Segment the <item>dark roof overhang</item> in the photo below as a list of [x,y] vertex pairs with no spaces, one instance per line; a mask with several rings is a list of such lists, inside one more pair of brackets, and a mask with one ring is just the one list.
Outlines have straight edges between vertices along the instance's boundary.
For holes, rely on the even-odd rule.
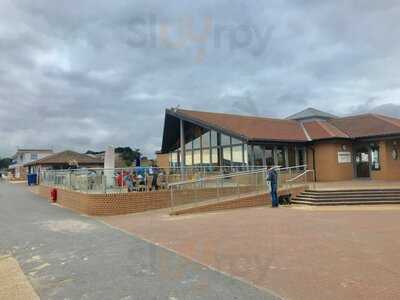
[[247,143],[248,138],[245,136],[218,126],[203,121],[196,118],[190,117],[173,109],[166,109],[165,115],[163,136],[163,140],[162,144],[161,153],[168,153],[174,146],[174,141],[180,138],[180,120],[191,123],[209,130],[214,130],[225,134],[241,140]]

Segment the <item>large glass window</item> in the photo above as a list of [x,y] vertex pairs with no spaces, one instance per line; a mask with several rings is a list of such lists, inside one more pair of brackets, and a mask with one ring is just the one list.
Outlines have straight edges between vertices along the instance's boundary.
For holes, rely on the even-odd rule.
[[372,170],[380,170],[380,160],[379,147],[378,145],[375,145],[371,146],[371,166]]
[[254,146],[253,149],[254,161],[254,165],[258,166],[263,165],[263,148],[260,146]]
[[232,145],[238,144],[242,144],[242,141],[238,139],[232,137]]
[[289,145],[287,149],[288,166],[291,167],[296,165],[296,154],[295,147],[291,145]]
[[285,148],[283,147],[277,147],[276,153],[277,159],[277,165],[282,166],[280,167],[285,167],[286,165],[285,152]]
[[200,149],[201,145],[201,137],[199,137],[194,140],[193,141],[193,149]]
[[267,146],[265,150],[265,160],[266,166],[270,167],[273,166],[274,166],[274,159],[273,148],[272,146],[270,147]]
[[224,147],[222,148],[223,156],[223,165],[231,165],[232,156],[231,153],[231,147]]
[[209,132],[204,133],[201,138],[202,140],[202,148],[205,148],[210,146],[210,132],[208,131]]
[[305,149],[303,148],[301,149],[297,149],[297,164],[301,166],[305,164]]
[[186,166],[191,166],[192,164],[192,151],[186,151],[185,156],[185,162]]
[[211,146],[213,147],[218,145],[218,135],[216,131],[211,131]]
[[192,147],[193,145],[193,141],[189,141],[191,142],[186,143],[185,148],[187,150],[194,148]]
[[232,146],[232,163],[235,165],[242,165],[243,163],[243,149],[242,145],[237,145],[239,146]]
[[200,165],[201,163],[201,150],[194,150],[193,153],[193,164],[196,165]]
[[244,144],[244,163],[247,164],[248,164],[249,160],[248,159],[248,148],[247,144]]
[[226,136],[228,135],[221,134],[221,144],[222,146],[226,146],[231,145],[231,141],[230,136]]
[[210,164],[210,149],[208,148],[203,148],[202,153],[202,163],[205,164]]
[[218,157],[218,148],[212,148],[211,151],[212,151],[211,154],[211,163],[214,164],[219,164]]

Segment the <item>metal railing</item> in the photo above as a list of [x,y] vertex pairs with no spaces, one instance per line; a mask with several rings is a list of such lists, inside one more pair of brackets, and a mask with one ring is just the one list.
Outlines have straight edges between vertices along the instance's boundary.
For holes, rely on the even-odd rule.
[[315,171],[312,169],[308,169],[310,170],[306,170],[298,175],[286,181],[286,187],[288,191],[294,187],[295,186],[305,186],[309,188],[311,184],[313,189],[315,188],[315,175],[314,177]]
[[174,168],[140,167],[106,169],[102,168],[80,169],[56,170],[42,170],[39,175],[39,183],[43,185],[60,188],[62,189],[87,193],[113,193],[141,191],[153,191],[163,189],[167,189],[170,184],[187,180],[196,180],[207,177],[224,176],[228,174],[247,172],[250,170],[262,169],[262,166],[192,166],[194,167]]
[[[261,169],[235,173],[230,174],[185,181],[169,184],[170,193],[171,193],[170,202],[170,208],[172,212],[178,209],[192,208],[198,205],[203,205],[209,203],[219,202],[225,200],[232,200],[241,198],[243,196],[255,195],[266,192],[266,173],[268,168]],[[287,189],[287,181],[292,178],[298,176],[303,173],[306,167],[304,164],[300,166],[286,167],[287,168],[276,167],[278,174],[278,190]]]

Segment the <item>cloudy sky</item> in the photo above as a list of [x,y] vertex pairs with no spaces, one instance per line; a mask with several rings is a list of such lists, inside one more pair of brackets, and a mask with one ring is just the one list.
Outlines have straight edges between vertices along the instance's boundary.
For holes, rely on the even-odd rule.
[[165,108],[175,106],[192,109],[283,117],[310,106],[341,115],[374,111],[400,116],[400,1],[369,1],[245,0],[168,1],[134,0],[128,1],[0,0],[0,156],[12,154],[17,147],[52,147],[56,149],[101,150],[108,144],[140,147],[146,155],[151,155],[160,148]]

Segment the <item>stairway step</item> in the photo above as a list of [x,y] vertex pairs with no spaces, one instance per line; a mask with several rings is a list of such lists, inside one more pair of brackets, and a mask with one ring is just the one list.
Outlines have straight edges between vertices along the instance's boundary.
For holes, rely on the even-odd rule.
[[400,193],[400,189],[361,189],[343,190],[339,190],[341,189],[335,190],[308,190],[308,189],[303,192],[321,194],[340,193],[355,193],[362,192],[360,193],[367,192],[367,193],[374,192],[384,192],[382,193],[389,192]]
[[400,194],[349,194],[329,195],[317,195],[319,196],[314,195],[310,195],[302,193],[298,196],[313,199],[326,199],[345,198],[396,198],[400,197]]
[[394,204],[400,204],[400,200],[396,201],[378,201],[364,202],[360,201],[348,202],[342,202],[338,201],[332,202],[318,202],[300,201],[296,201],[298,200],[290,202],[293,204],[300,204],[316,206],[323,206],[352,205],[375,205]]
[[385,197],[387,198],[381,197],[369,197],[349,198],[340,197],[336,198],[326,198],[322,199],[320,198],[318,199],[306,197],[297,196],[292,199],[292,200],[296,200],[314,202],[325,202],[344,201],[349,201],[347,202],[356,201],[385,201],[389,200],[400,201],[400,197]]

